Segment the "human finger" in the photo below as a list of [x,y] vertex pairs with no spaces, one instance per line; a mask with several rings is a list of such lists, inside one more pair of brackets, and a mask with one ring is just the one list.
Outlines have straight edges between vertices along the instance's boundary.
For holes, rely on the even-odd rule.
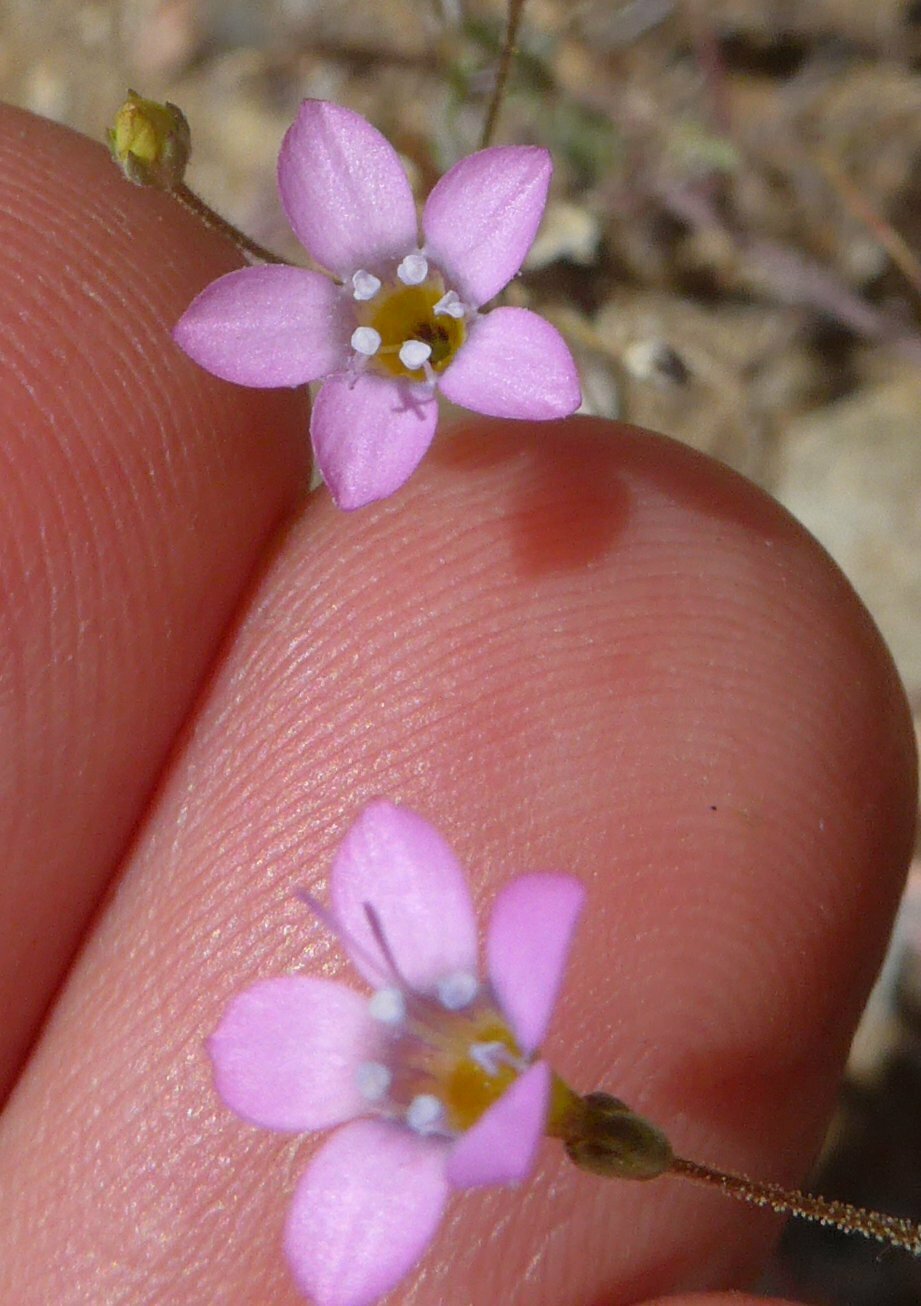
[[[15,1300],[297,1301],[279,1249],[286,1205],[315,1144],[243,1126],[216,1101],[203,1045],[230,997],[249,981],[290,971],[345,975],[345,967],[291,894],[300,883],[322,896],[332,851],[364,801],[380,794],[417,808],[444,830],[469,868],[482,905],[519,869],[562,869],[583,877],[590,896],[546,1054],[575,1088],[606,1088],[658,1122],[681,1153],[779,1181],[800,1179],[819,1140],[850,1033],[883,947],[911,842],[914,770],[909,718],[894,669],[869,618],[827,556],[784,512],[735,475],[671,442],[605,423],[576,421],[537,428],[481,421],[444,443],[398,500],[343,519],[321,494],[306,506],[253,597],[101,920],[69,982],[2,1126],[0,1260]],[[774,1235],[774,1221],[671,1178],[631,1185],[576,1172],[549,1143],[529,1185],[458,1199],[403,1301],[430,1302],[610,1303],[747,1281]]]
[[126,184],[100,146],[31,114],[0,108],[0,402],[5,417],[0,449],[0,840],[4,853],[0,884],[0,1101],[13,1078],[50,998],[128,841],[229,621],[277,526],[305,489],[308,461],[304,394],[258,394],[220,384],[192,365],[169,340],[168,331],[201,285],[239,261],[231,246],[208,234],[168,197]]

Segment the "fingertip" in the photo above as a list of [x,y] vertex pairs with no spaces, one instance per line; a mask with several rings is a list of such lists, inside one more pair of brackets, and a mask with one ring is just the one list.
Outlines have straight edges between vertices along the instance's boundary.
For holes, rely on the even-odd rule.
[[[336,842],[366,800],[383,793],[432,819],[455,847],[485,905],[519,871],[559,868],[588,885],[587,903],[545,1053],[575,1090],[607,1089],[650,1117],[685,1155],[771,1179],[797,1177],[813,1152],[856,1010],[882,946],[909,842],[913,755],[904,700],[881,640],[841,574],[793,520],[755,488],[671,441],[607,423],[579,421],[533,426],[477,421],[441,442],[399,496],[346,517],[321,493],[312,498],[255,592],[113,901],[83,955],[9,1116],[8,1139],[45,1138],[48,1156],[24,1155],[17,1219],[39,1230],[22,1252],[21,1283],[41,1259],[52,1285],[75,1282],[66,1229],[95,1251],[78,1270],[85,1291],[130,1291],[152,1271],[201,1293],[291,1299],[278,1245],[285,1206],[311,1143],[296,1158],[218,1112],[199,1049],[230,995],[250,978],[338,965],[285,909],[290,884],[323,880]],[[410,1293],[418,1302],[530,1291],[536,1302],[631,1300],[701,1284],[750,1283],[777,1222],[672,1177],[631,1185],[579,1173],[547,1142],[533,1183],[456,1202]],[[99,1128],[91,1147],[98,1191],[51,1202],[65,1175],[81,1171],[88,1145],[67,1120],[54,1070],[68,1064],[67,1103],[91,1102]],[[131,1219],[131,1193],[142,1183],[148,1200],[144,1243]]]

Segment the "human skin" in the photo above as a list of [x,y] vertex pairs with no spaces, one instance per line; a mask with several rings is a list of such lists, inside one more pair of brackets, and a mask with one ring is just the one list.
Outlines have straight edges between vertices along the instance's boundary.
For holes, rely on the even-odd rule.
[[[395,499],[349,516],[304,489],[308,459],[304,394],[240,390],[206,375],[174,348],[167,332],[196,292],[237,259],[166,197],[129,187],[96,145],[13,109],[0,114],[0,823],[0,1055],[11,1094],[0,1123],[0,1299],[27,1306],[97,1303],[297,1303],[279,1248],[286,1203],[315,1143],[248,1128],[215,1098],[203,1044],[232,994],[257,978],[299,971],[348,977],[347,965],[291,891],[300,884],[323,896],[331,857],[345,829],[372,795],[405,802],[436,823],[460,853],[484,912],[500,886],[523,869],[559,869],[584,878],[589,899],[545,1053],[574,1088],[610,1090],[658,1123],[683,1155],[786,1183],[802,1180],[822,1136],[853,1027],[883,951],[913,838],[914,748],[905,698],[883,643],[844,579],[807,533],[754,487],[681,445],[612,423],[578,419],[541,426],[472,420],[437,446]],[[675,1179],[622,1183],[577,1172],[551,1140],[527,1186],[458,1197],[430,1252],[394,1303],[614,1306],[658,1299],[715,1306],[752,1280],[777,1234],[777,1221]]]

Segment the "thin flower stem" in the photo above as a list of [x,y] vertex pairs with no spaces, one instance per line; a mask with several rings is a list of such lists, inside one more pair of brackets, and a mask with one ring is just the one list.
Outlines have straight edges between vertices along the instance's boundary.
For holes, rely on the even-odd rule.
[[288,262],[254,241],[218,214],[197,195],[183,182],[179,182],[170,189],[169,193],[188,211],[197,217],[206,227],[224,236],[245,254],[265,263],[282,264]]
[[480,148],[485,148],[490,144],[496,125],[501,104],[504,97],[512,61],[517,50],[516,43],[518,31],[526,0],[509,0],[507,28],[498,66],[496,81],[480,142]]
[[819,158],[819,165],[847,208],[866,228],[904,275],[916,294],[921,295],[921,262],[908,243],[885,217],[871,203],[860,188],[830,154],[821,154]]
[[710,9],[705,0],[685,0],[685,8],[691,37],[696,53],[696,58],[710,99],[714,122],[721,133],[730,137],[732,124],[729,103],[729,90],[724,59]]
[[919,1255],[921,1251],[921,1226],[908,1219],[861,1208],[842,1201],[784,1188],[779,1185],[754,1181],[744,1176],[719,1171],[676,1156],[670,1167],[670,1172],[696,1182],[719,1189],[726,1195],[753,1205],[768,1208],[778,1213],[786,1213],[849,1233],[855,1233]]

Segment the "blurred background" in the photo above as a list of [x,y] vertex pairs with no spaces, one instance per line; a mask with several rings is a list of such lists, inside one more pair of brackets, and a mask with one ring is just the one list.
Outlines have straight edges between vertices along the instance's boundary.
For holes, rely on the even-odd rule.
[[[806,524],[840,563],[885,632],[918,718],[921,704],[921,2],[901,0],[529,0],[496,142],[541,143],[553,151],[556,169],[548,215],[523,277],[509,291],[509,301],[537,306],[565,332],[582,368],[587,411],[653,427],[721,458],[767,488]],[[180,105],[192,125],[193,155],[188,181],[211,204],[261,242],[297,258],[274,189],[279,142],[303,96],[335,99],[364,113],[397,145],[422,193],[448,165],[477,146],[503,36],[503,0],[0,0],[0,97],[101,138],[127,88]],[[816,1176],[823,1192],[921,1219],[921,869],[913,870],[889,960],[855,1043],[848,1082]],[[828,1306],[915,1306],[921,1302],[921,1262],[809,1226],[789,1227],[764,1288]]]

